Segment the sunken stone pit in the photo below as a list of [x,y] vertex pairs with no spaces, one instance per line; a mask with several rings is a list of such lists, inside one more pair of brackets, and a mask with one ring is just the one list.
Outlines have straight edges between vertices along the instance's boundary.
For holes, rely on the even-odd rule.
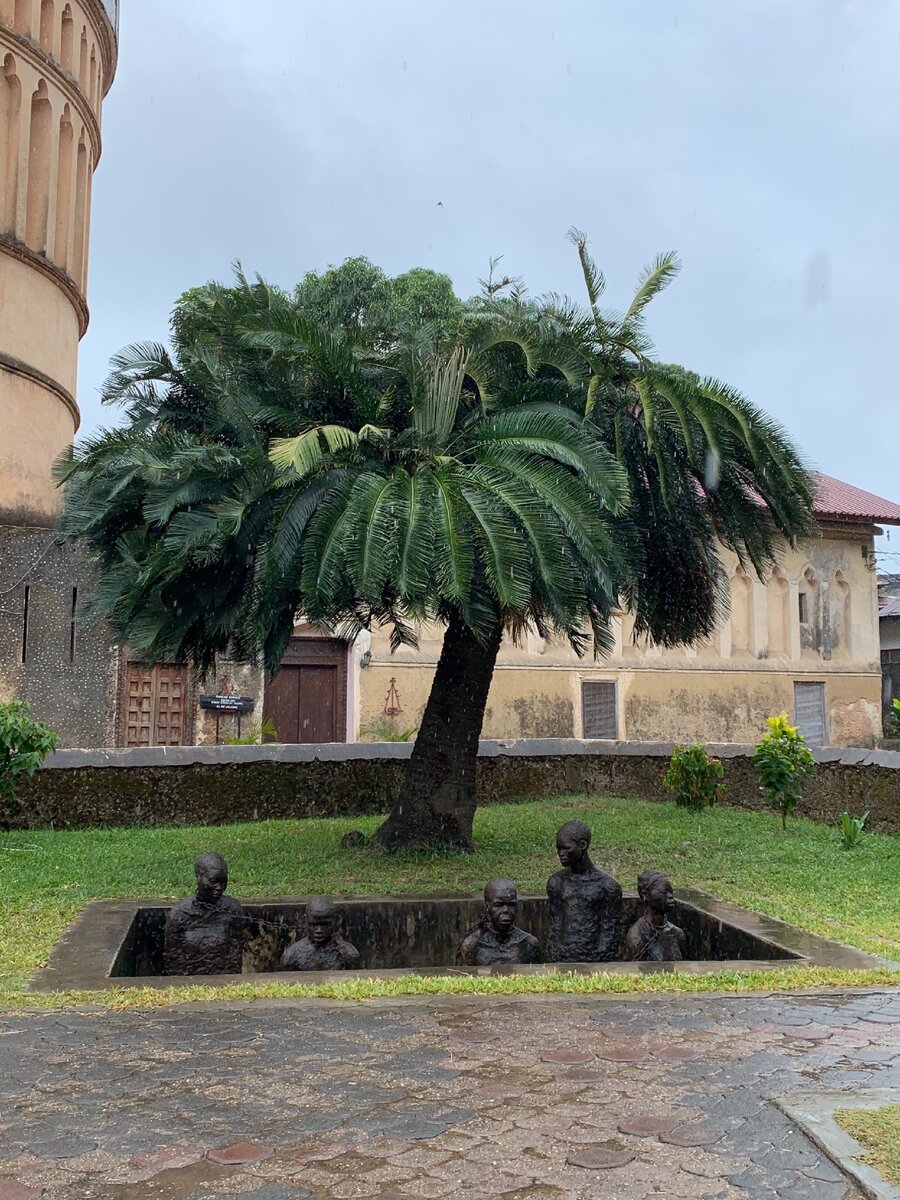
[[[179,976],[163,974],[163,935],[170,902],[112,901],[91,903],[56,945],[48,965],[32,981],[33,990],[96,989],[118,986],[176,986],[190,983],[216,984],[256,976],[307,984],[332,975],[326,971],[303,976],[279,970],[282,955],[289,945],[305,934],[306,898],[290,897],[244,904],[248,927],[242,975]],[[640,972],[659,970],[709,972],[729,968],[744,970],[806,964],[861,969],[882,965],[877,958],[716,899],[694,888],[677,889],[674,920],[686,934],[685,961],[674,963],[565,963],[561,970]],[[342,933],[359,951],[359,971],[343,972],[341,978],[355,975],[391,977],[407,974],[489,973],[534,973],[556,969],[553,964],[483,968],[458,967],[455,953],[461,941],[477,924],[484,908],[480,895],[427,897],[349,897],[340,899]],[[548,929],[547,898],[542,896],[519,896],[518,924],[546,945]],[[641,911],[641,901],[633,894],[624,894],[623,928],[627,929]]]

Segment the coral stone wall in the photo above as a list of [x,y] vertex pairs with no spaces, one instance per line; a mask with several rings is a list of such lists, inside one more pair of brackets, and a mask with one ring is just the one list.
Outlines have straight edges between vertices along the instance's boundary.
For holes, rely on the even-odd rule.
[[[16,801],[0,804],[0,827],[21,828],[213,824],[247,820],[381,813],[389,807],[411,747],[407,744],[347,745],[330,744],[320,746],[214,747],[58,753],[31,779],[21,783]],[[602,840],[602,795],[637,796],[652,800],[666,799],[660,779],[673,747],[622,744],[601,750],[595,742],[539,740],[513,743],[483,742],[479,759],[478,788],[480,803],[516,802],[563,794],[597,795],[597,838]],[[900,831],[900,753],[820,750],[819,771],[799,806],[801,815],[834,822],[844,810],[870,812],[870,828],[883,831]],[[723,758],[731,805],[753,809],[766,808],[751,763],[751,748],[713,747]]]

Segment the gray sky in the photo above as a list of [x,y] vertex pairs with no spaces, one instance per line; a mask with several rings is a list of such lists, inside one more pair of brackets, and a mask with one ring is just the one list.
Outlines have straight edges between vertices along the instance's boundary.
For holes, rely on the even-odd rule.
[[[608,300],[614,306],[627,297],[641,267],[659,250],[676,249],[685,263],[681,278],[651,308],[650,323],[660,356],[727,380],[778,417],[821,469],[899,502],[897,384],[885,367],[898,329],[897,279],[900,256],[900,2],[884,0],[305,0],[123,0],[119,72],[104,109],[104,155],[95,179],[89,297],[93,319],[81,352],[79,396],[85,433],[112,419],[96,398],[110,355],[129,341],[166,336],[168,311],[184,288],[229,275],[232,260],[288,286],[308,270],[364,253],[392,274],[420,264],[450,273],[462,295],[473,292],[492,255],[503,255],[503,269],[524,276],[531,291],[580,291],[576,258],[564,235],[571,224],[585,229],[609,281]],[[895,532],[885,564],[900,570],[900,531]]]

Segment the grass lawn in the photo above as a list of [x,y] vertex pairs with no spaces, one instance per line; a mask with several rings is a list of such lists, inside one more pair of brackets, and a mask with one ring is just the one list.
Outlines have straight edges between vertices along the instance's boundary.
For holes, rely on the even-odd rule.
[[879,1171],[883,1178],[900,1187],[900,1103],[875,1109],[845,1109],[834,1113],[837,1122],[869,1151],[862,1160]]
[[[99,898],[181,896],[192,890],[194,857],[203,850],[218,849],[229,860],[232,893],[240,898],[325,892],[338,894],[468,892],[479,890],[491,875],[511,876],[523,891],[541,891],[555,866],[555,831],[563,821],[577,817],[587,820],[594,830],[593,857],[630,889],[640,871],[652,866],[667,870],[676,885],[698,885],[722,897],[887,958],[900,959],[900,837],[869,833],[854,851],[843,851],[834,829],[808,820],[791,821],[785,835],[777,815],[720,807],[698,816],[677,806],[630,799],[566,797],[519,805],[502,805],[480,809],[476,822],[477,851],[474,855],[388,856],[371,847],[341,850],[340,837],[353,827],[373,832],[380,817],[247,823],[211,828],[122,829],[69,832],[39,831],[0,834],[0,1001],[10,1003],[19,998],[30,973],[43,964],[53,943],[87,900]],[[666,975],[637,984],[633,978],[595,977],[590,985],[566,975],[565,990],[701,989],[710,985],[695,978]],[[796,983],[877,982],[870,973],[800,972],[794,967],[780,974]],[[455,990],[503,990],[510,982],[457,980]],[[900,969],[879,978],[900,983]],[[543,988],[559,987],[559,977],[550,976]],[[402,990],[427,990],[421,980]],[[762,976],[758,986],[771,986],[773,976]]]

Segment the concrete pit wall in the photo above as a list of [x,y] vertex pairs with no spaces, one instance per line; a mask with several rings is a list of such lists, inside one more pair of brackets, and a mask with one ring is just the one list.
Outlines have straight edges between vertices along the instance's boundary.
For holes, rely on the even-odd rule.
[[[412,746],[407,743],[364,745],[220,747],[57,752],[32,779],[20,782],[15,802],[0,802],[0,828],[11,829],[169,826],[225,823],[245,820],[340,816],[385,812],[389,806]],[[478,777],[479,800],[481,804],[519,802],[563,794],[634,796],[652,800],[666,799],[660,780],[673,746],[620,743],[612,745],[573,740],[481,743]],[[870,810],[869,828],[885,832],[900,831],[900,752],[825,749],[815,752],[821,766],[798,811],[816,820],[835,821],[845,809],[855,814]],[[728,804],[751,809],[766,809],[752,766],[750,747],[730,745],[709,748],[723,759],[729,791]]]

